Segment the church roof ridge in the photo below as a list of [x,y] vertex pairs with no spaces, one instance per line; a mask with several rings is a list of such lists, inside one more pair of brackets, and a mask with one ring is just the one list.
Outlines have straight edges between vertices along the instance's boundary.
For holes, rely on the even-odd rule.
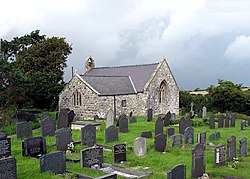
[[126,65],[116,66],[108,66],[104,67],[106,66],[102,67],[96,67],[93,69],[97,69],[110,68],[117,68],[132,67],[147,66],[156,65],[160,63],[158,62],[155,63],[143,64]]

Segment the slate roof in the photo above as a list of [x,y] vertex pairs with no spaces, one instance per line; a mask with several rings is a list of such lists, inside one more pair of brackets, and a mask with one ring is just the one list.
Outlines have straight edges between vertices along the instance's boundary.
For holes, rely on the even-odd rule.
[[98,76],[84,75],[80,75],[83,80],[85,81],[97,91],[98,91],[100,96],[110,96],[119,95],[136,94],[136,91],[134,87],[130,77],[128,76]]
[[[109,67],[104,67],[94,68],[87,72],[83,75],[85,77],[90,75],[91,76],[103,76],[101,77],[107,76],[111,77],[120,76],[130,76],[135,87],[137,92],[142,92],[145,85],[148,81],[153,73],[156,69],[159,63],[152,63],[154,64],[136,65],[127,66]],[[109,83],[109,82],[107,79],[107,83]]]

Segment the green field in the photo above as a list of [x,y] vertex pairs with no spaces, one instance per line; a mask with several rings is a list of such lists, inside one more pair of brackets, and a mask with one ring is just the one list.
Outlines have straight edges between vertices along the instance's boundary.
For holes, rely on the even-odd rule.
[[[127,151],[127,158],[128,164],[118,166],[134,168],[142,171],[153,172],[152,178],[158,179],[162,178],[166,178],[166,173],[173,167],[178,164],[186,164],[187,178],[191,178],[191,166],[192,158],[191,151],[194,145],[188,145],[183,148],[170,148],[169,143],[169,138],[167,138],[167,145],[165,153],[154,152],[154,138],[149,139],[146,139],[147,143],[147,155],[143,157],[138,157],[134,156],[133,151]],[[17,140],[15,135],[11,137],[12,149],[12,156],[16,158],[17,162],[17,172],[18,178],[63,178],[74,178],[74,175],[69,174],[62,176],[58,176],[47,173],[40,173],[39,160],[34,158],[22,157],[21,140]],[[105,123],[101,121],[101,127],[100,131],[97,131],[97,143],[105,145],[110,147],[115,144],[121,143],[125,143],[129,146],[133,146],[133,140],[137,137],[139,137],[142,131],[152,131],[154,137],[154,122],[146,122],[146,116],[137,116],[137,123],[129,124],[129,133],[119,133],[119,142],[105,143],[104,136]],[[244,178],[248,178],[250,175],[250,158],[239,158],[240,162],[238,163],[229,163],[224,167],[218,168],[214,168],[214,154],[209,145],[206,146],[206,173],[221,174],[231,176],[236,176]],[[236,128],[228,128],[218,129],[218,128],[210,130],[208,126],[194,126],[195,136],[195,141],[197,141],[197,134],[200,132],[207,132],[207,144],[209,139],[209,135],[218,131],[221,133],[221,138],[213,142],[215,145],[220,144],[226,144],[227,138],[231,135],[236,136],[237,146],[237,155],[239,155],[239,139],[242,137],[250,138],[250,127],[243,131],[240,130],[240,125],[241,119],[236,119]],[[84,169],[80,168],[80,163],[74,164],[67,164],[67,169],[76,172],[95,177],[104,174],[88,169]],[[47,152],[50,153],[56,151],[55,142],[55,137],[46,137]],[[80,159],[80,155],[79,151],[86,147],[79,145],[75,146],[76,153],[70,154],[66,154],[67,158],[76,159]],[[104,163],[112,163],[112,151],[104,150]],[[74,130],[73,133],[73,141],[80,141],[80,131]],[[33,137],[41,136],[41,131],[39,130],[33,132]],[[169,127],[164,127],[164,132],[170,127],[175,127],[175,133],[179,132],[178,126],[169,126]],[[194,120],[198,121],[202,119],[195,118]]]

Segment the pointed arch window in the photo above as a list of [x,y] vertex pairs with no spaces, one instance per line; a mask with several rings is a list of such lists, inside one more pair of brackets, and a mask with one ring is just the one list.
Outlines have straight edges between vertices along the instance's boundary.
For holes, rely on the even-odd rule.
[[159,103],[165,103],[166,105],[167,101],[167,84],[165,80],[161,82],[159,89]]
[[73,93],[73,105],[76,106],[82,106],[82,97],[80,92],[76,91]]

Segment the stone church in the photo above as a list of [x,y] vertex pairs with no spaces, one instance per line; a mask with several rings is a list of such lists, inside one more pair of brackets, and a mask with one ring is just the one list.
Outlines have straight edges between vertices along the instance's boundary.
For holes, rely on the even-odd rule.
[[149,108],[153,109],[154,114],[165,114],[169,111],[172,113],[179,114],[179,89],[174,77],[165,59],[163,59],[158,63],[125,66],[109,67],[95,67],[95,63],[93,58],[90,56],[86,59],[85,66],[85,73],[81,75],[79,74],[75,74],[59,95],[59,108],[69,108],[75,111],[77,117],[84,119],[89,119],[96,115],[100,117],[104,117],[109,108],[113,109],[116,115],[119,115],[123,113],[128,114],[132,111],[134,115],[146,115]]

